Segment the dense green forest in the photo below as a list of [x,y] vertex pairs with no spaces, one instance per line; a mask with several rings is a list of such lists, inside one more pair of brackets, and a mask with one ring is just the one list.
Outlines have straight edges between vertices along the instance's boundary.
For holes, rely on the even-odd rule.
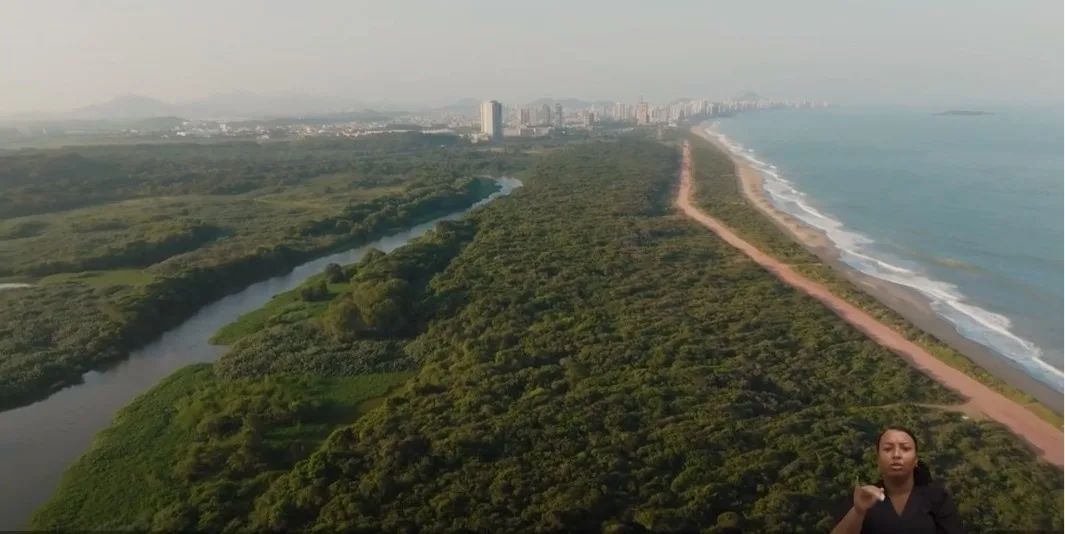
[[[405,172],[429,168],[425,155],[442,164],[457,155],[470,156],[468,143],[454,135],[409,133],[368,136],[355,140],[336,138],[315,138],[279,143],[233,142],[208,144],[186,143],[70,147],[50,150],[27,149],[5,153],[0,160],[0,219],[43,213],[129,199],[185,195],[230,195],[273,187],[280,187],[340,172],[359,175],[363,184],[386,183]],[[484,156],[482,171],[503,171],[501,167],[491,168],[491,157]],[[421,157],[411,160],[412,153]]]
[[698,205],[708,213],[726,224],[745,239],[767,253],[789,263],[797,272],[824,285],[832,291],[907,337],[950,365],[963,371],[985,384],[1020,402],[1045,420],[1060,427],[1062,423],[1061,415],[980,367],[962,353],[917,327],[890,308],[860,289],[785,234],[767,218],[745,201],[736,178],[734,165],[726,155],[707,141],[689,132],[674,132],[675,137],[686,139],[691,143],[694,172],[697,187],[695,194]]
[[81,492],[85,487],[65,486],[56,499],[85,502],[78,518],[60,518],[61,524],[133,524],[132,511],[148,509],[159,510],[154,519],[156,528],[181,529],[182,500],[188,500],[222,518],[250,513],[249,503],[292,465],[318,447],[334,426],[355,421],[360,415],[375,408],[391,388],[409,378],[409,374],[397,373],[348,378],[288,377],[257,381],[221,381],[215,378],[209,363],[188,366],[162,381],[154,390],[123,411],[119,418],[134,424],[121,424],[100,434],[97,439],[107,451],[75,466],[67,477],[104,477],[96,480],[112,490]]
[[0,275],[11,281],[34,281],[33,288],[0,291],[0,410],[31,401],[58,387],[77,382],[85,371],[123,357],[129,349],[149,341],[211,301],[326,252],[354,246],[467,207],[499,189],[490,177],[518,171],[536,156],[517,150],[496,152],[467,146],[456,136],[405,134],[373,136],[357,140],[307,140],[261,146],[253,143],[122,146],[17,151],[0,158]]
[[[924,458],[953,493],[964,519],[974,532],[998,529],[1061,531],[1063,473],[1042,463],[1015,437],[997,424],[969,419],[948,408],[959,399],[853,329],[814,300],[789,288],[671,207],[679,158],[676,148],[643,140],[585,144],[548,153],[521,177],[525,187],[389,255],[372,253],[355,265],[329,267],[319,276],[219,332],[218,339],[234,345],[215,365],[186,368],[136,400],[67,473],[55,498],[35,514],[31,526],[41,529],[290,530],[442,532],[469,529],[488,531],[718,531],[739,523],[747,532],[829,530],[829,512],[848,501],[853,479],[873,480],[876,436],[889,423],[917,428]],[[278,437],[293,436],[289,448]]]

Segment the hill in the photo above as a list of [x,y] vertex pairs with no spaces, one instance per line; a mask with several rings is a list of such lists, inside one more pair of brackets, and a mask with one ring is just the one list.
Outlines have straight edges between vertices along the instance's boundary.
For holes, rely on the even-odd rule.
[[177,115],[182,115],[179,107],[150,98],[138,95],[126,94],[102,103],[81,107],[62,114],[64,118],[90,120],[111,119],[141,119]]

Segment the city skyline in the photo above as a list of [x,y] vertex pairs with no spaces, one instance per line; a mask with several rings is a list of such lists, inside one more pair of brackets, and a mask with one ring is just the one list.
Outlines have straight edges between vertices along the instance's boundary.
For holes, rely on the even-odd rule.
[[[0,122],[7,121],[64,120],[70,119],[93,120],[132,119],[170,116],[191,119],[226,119],[230,120],[331,114],[368,111],[419,113],[450,109],[454,110],[464,108],[475,109],[479,117],[484,100],[464,99],[447,105],[435,107],[383,108],[356,102],[314,97],[310,95],[284,95],[276,97],[246,93],[238,95],[221,95],[213,99],[181,103],[168,103],[140,95],[122,95],[110,100],[75,109],[49,113],[33,112],[0,116]],[[620,116],[623,107],[630,106],[629,115],[644,98],[621,100],[541,97],[531,102],[515,105],[502,100],[505,109],[523,108],[530,113],[530,117],[552,117],[560,106],[567,109],[595,108],[598,114]],[[789,99],[769,98],[749,92],[744,95],[727,99],[681,97],[669,98],[647,104],[662,106],[702,101],[719,103],[741,101],[756,101],[790,103],[814,102],[823,103],[823,99],[801,98]],[[610,106],[615,109],[602,109]]]
[[591,102],[571,101],[569,108],[557,101],[553,107],[545,102],[533,107],[508,105],[495,100],[483,101],[473,110],[441,109],[416,112],[346,112],[317,115],[261,118],[182,118],[173,116],[138,119],[112,120],[0,121],[0,144],[31,145],[46,139],[84,140],[106,138],[145,142],[173,139],[222,139],[263,141],[315,137],[359,137],[384,133],[417,131],[428,133],[459,135],[475,142],[499,142],[509,137],[538,137],[575,130],[601,133],[643,125],[651,127],[678,126],[684,120],[707,120],[749,110],[826,107],[829,103],[812,101],[739,100],[719,102],[708,99],[690,99],[669,104],[653,104],[640,100],[633,102]]

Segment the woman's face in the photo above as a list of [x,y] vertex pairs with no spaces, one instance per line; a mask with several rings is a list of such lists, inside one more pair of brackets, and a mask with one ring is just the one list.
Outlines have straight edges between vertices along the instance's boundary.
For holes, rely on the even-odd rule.
[[902,477],[911,475],[918,460],[914,441],[906,432],[895,430],[888,430],[880,438],[878,453],[878,465],[883,477]]

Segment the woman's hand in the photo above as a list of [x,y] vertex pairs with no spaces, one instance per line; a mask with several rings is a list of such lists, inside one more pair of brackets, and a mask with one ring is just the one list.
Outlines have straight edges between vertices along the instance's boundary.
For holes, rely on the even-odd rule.
[[853,498],[853,506],[834,528],[831,532],[833,534],[860,534],[866,514],[877,502],[885,498],[884,490],[876,486],[869,485],[863,486],[858,485],[857,479],[855,482],[855,488]]
[[879,501],[884,500],[884,490],[876,486],[868,485],[855,487],[853,502],[853,507],[863,514],[873,507]]

